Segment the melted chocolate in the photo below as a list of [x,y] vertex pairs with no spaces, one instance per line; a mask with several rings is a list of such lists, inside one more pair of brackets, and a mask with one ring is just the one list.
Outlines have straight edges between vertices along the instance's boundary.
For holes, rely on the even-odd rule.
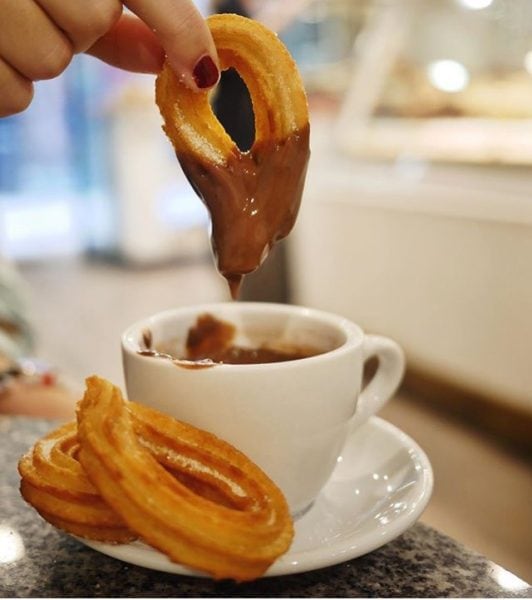
[[189,329],[186,342],[186,354],[185,358],[188,360],[200,360],[209,358],[215,362],[225,362],[218,358],[231,345],[236,333],[236,329],[234,325],[225,321],[216,318],[209,314],[203,314],[198,317],[195,325]]
[[152,338],[152,334],[151,330],[147,329],[145,329],[142,333],[142,340],[143,344],[146,349],[151,349],[152,347],[153,340]]
[[321,353],[315,349],[303,348],[276,349],[264,346],[253,348],[244,347],[233,344],[233,340],[236,332],[235,326],[227,322],[220,320],[209,314],[199,315],[195,326],[189,330],[186,345],[186,359],[196,361],[210,359],[213,363],[234,364],[256,364],[288,361],[307,357]]
[[275,243],[288,235],[294,224],[299,210],[309,156],[309,125],[284,140],[273,143],[255,143],[250,151],[243,153],[236,149],[223,166],[200,160],[189,155],[177,153],[177,157],[189,181],[208,209],[212,224],[212,245],[219,271],[228,281],[233,299],[237,298],[243,276],[255,270],[264,260]]
[[214,366],[216,363],[209,358],[205,358],[191,359],[187,358],[181,359],[176,357],[169,353],[152,348],[153,338],[151,330],[145,329],[142,333],[141,342],[142,348],[138,352],[139,355],[157,358],[167,359],[184,368],[195,369],[206,368]]
[[286,351],[265,347],[253,348],[249,348],[233,345],[222,349],[212,358],[215,363],[230,364],[259,364],[289,361],[304,358],[318,354],[320,352],[303,349],[295,348]]
[[143,329],[141,336],[141,348],[137,353],[144,356],[173,359],[175,358],[168,353],[162,352],[153,348],[153,337],[152,333],[150,329]]
[[[268,346],[262,346],[254,348],[240,346],[233,343],[236,331],[235,325],[221,320],[209,314],[204,314],[199,316],[194,326],[189,329],[186,342],[185,356],[177,357],[172,353],[171,344],[167,343],[160,349],[147,348],[139,350],[139,355],[168,359],[178,366],[185,368],[203,368],[210,367],[220,364],[257,364],[289,361],[313,356],[322,353],[318,349],[306,347],[275,348]],[[143,333],[143,343],[152,338]]]

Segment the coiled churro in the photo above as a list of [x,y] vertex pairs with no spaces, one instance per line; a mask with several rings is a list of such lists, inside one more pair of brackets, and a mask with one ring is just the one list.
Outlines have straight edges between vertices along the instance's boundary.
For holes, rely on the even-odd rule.
[[78,461],[79,447],[76,422],[72,422],[61,427],[37,442],[31,450],[23,456],[19,463],[19,470],[21,477],[21,494],[45,519],[55,526],[81,537],[112,543],[122,543],[131,541],[138,536],[129,529],[119,515],[104,502],[98,491],[92,484]]
[[172,560],[206,572],[217,578],[248,580],[260,576],[274,560],[289,548],[293,535],[292,521],[283,495],[268,477],[242,453],[213,435],[183,423],[147,407],[125,401],[117,387],[96,376],[87,379],[87,390],[78,407],[78,426],[74,423],[63,426],[37,443],[19,462],[22,495],[47,520],[66,531],[83,537],[120,543],[137,537],[163,552]]

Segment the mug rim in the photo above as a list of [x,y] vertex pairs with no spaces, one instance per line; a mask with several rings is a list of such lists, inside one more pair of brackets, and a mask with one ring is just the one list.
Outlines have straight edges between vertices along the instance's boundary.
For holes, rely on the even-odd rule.
[[[125,329],[121,336],[121,344],[123,351],[143,359],[154,360],[154,357],[139,355],[139,337],[142,331],[156,323],[175,316],[184,317],[196,316],[206,312],[213,312],[218,309],[233,310],[237,313],[249,313],[262,310],[268,312],[279,314],[295,314],[304,318],[310,318],[335,328],[345,336],[344,340],[339,346],[321,353],[301,358],[278,362],[241,364],[222,363],[216,364],[216,370],[225,369],[231,370],[244,369],[248,371],[254,368],[288,368],[296,363],[327,359],[335,357],[361,345],[365,335],[361,327],[352,321],[340,315],[320,309],[298,305],[266,302],[226,302],[222,301],[177,307],[162,310],[134,322]],[[175,369],[174,362],[156,359],[159,365],[167,365]]]

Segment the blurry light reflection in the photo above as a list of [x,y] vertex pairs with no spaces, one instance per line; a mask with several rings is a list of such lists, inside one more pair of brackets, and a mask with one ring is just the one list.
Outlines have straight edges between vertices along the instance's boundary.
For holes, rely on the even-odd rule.
[[427,70],[428,76],[430,81],[434,87],[442,91],[452,93],[461,91],[468,85],[470,78],[469,72],[464,65],[459,62],[452,60],[445,59],[433,62],[428,65]]
[[0,564],[5,564],[12,563],[24,557],[25,553],[25,547],[22,538],[18,532],[8,525],[2,524],[0,527]]
[[532,75],[532,51],[528,51],[525,55],[523,63],[524,67],[528,73]]
[[494,0],[459,0],[459,2],[464,8],[472,10],[480,10],[490,7]]
[[492,564],[491,573],[491,577],[503,588],[508,591],[517,591],[527,589],[530,585],[515,575],[496,564]]

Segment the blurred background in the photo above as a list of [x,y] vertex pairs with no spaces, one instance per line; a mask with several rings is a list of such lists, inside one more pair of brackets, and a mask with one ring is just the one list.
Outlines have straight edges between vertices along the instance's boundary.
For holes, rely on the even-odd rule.
[[[359,322],[366,330],[394,337],[405,349],[409,366],[403,387],[382,414],[420,442],[435,466],[435,495],[422,519],[532,582],[532,2],[526,0],[265,0],[242,2],[244,10],[276,30],[298,62],[307,88],[311,114],[311,159],[302,209],[294,232],[244,284],[243,299],[298,303],[334,311]],[[77,56],[62,77],[37,84],[34,103],[22,114],[0,120],[0,254],[21,273],[38,353],[79,383],[92,372],[122,383],[118,336],[129,323],[152,312],[173,306],[230,299],[224,280],[216,273],[210,252],[208,215],[188,184],[161,129],[161,120],[154,102],[154,77],[122,73],[85,56]],[[493,574],[510,592],[521,584],[507,572]],[[220,3],[197,2],[204,15],[220,8]]]

